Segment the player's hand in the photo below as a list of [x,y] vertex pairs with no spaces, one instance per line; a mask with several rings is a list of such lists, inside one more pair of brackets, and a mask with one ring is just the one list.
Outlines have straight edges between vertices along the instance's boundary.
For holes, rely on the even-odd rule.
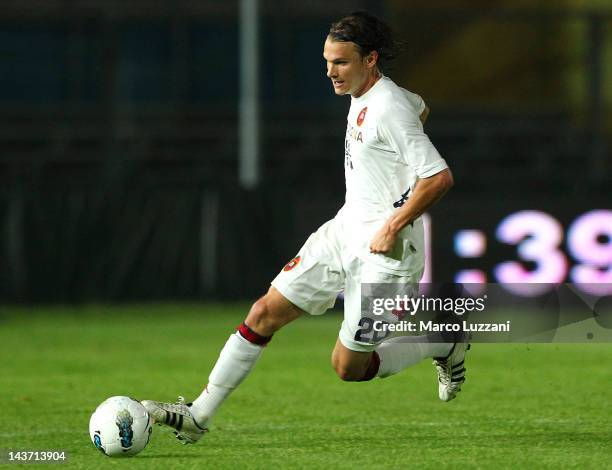
[[369,247],[371,253],[384,254],[391,252],[396,242],[397,237],[397,233],[393,232],[386,223],[374,236],[371,241]]

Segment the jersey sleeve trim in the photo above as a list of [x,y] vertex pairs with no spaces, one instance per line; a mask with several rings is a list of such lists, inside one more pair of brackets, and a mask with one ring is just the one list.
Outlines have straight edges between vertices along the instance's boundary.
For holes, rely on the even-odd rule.
[[443,159],[441,159],[433,163],[427,167],[423,169],[423,170],[418,176],[422,179],[430,177],[448,168],[447,162]]

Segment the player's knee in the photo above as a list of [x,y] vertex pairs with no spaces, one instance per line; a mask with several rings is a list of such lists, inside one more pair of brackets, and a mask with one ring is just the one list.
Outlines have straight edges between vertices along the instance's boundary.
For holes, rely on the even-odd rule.
[[340,364],[333,364],[333,367],[338,377],[343,381],[351,382],[356,381],[360,381],[364,375],[364,371],[349,367],[344,366]]
[[270,316],[271,318],[269,307],[264,297],[262,297],[253,304],[250,309],[247,318],[247,322],[250,327],[256,329],[264,325],[268,326],[271,322]]
[[246,322],[250,328],[261,334],[270,335],[282,327],[282,322],[279,317],[270,306],[265,296],[255,302],[252,306],[247,317]]

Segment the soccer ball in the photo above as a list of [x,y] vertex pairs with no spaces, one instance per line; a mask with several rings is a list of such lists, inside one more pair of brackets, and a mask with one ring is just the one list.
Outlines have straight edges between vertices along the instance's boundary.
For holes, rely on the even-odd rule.
[[148,442],[152,431],[152,421],[145,407],[139,402],[131,398],[123,396],[116,396],[107,399],[98,406],[90,418],[89,427],[90,436],[96,448],[109,457],[122,457],[135,455],[144,449]]

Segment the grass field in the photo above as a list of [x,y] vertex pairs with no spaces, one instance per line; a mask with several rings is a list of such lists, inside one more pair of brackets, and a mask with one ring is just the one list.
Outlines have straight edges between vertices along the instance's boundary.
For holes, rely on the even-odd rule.
[[98,452],[88,438],[88,419],[97,404],[113,394],[173,401],[179,393],[190,400],[199,393],[225,339],[244,316],[245,305],[162,305],[2,308],[0,312],[0,410],[0,449],[63,449],[69,453],[69,461],[60,468],[262,468],[612,468],[612,349],[609,344],[575,345],[474,345],[467,358],[468,380],[458,399],[450,403],[438,402],[434,369],[428,361],[388,379],[362,383],[342,383],[330,368],[329,356],[342,320],[339,314],[299,319],[276,336],[253,372],[222,408],[204,440],[193,446],[181,446],[167,428],[155,427],[151,443],[140,455],[127,459],[109,459]]

